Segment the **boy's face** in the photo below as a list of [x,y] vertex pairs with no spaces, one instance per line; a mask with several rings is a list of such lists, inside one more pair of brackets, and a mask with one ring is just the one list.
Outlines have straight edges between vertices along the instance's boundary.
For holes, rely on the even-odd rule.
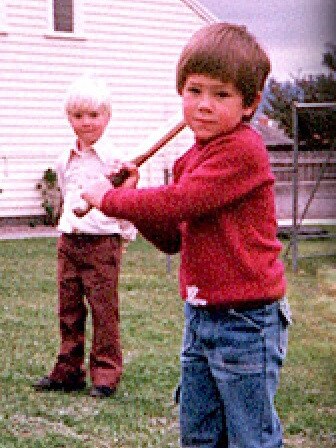
[[243,117],[249,117],[254,111],[258,101],[251,106],[247,107],[243,105],[243,98],[241,94],[232,83],[224,83],[217,79],[206,75],[198,74],[190,74],[187,79],[181,94],[182,98],[184,117],[186,122],[194,133],[197,140],[205,143],[224,133],[230,132],[242,121]]
[[74,131],[78,138],[85,146],[89,146],[93,144],[100,139],[110,119],[110,115],[104,107],[96,107],[98,108],[90,107],[84,107],[82,108],[75,109],[68,113],[68,118],[71,125]]

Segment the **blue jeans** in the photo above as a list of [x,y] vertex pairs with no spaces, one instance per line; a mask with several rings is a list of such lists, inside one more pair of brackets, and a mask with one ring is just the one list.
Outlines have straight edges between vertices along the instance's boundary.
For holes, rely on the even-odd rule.
[[274,398],[278,385],[280,369],[286,356],[288,337],[288,326],[290,322],[290,309],[286,298],[280,301],[249,310],[239,310],[208,309],[185,304],[185,325],[181,359],[181,383],[180,412],[181,446],[191,448],[278,448],[283,446],[281,425],[274,406]]

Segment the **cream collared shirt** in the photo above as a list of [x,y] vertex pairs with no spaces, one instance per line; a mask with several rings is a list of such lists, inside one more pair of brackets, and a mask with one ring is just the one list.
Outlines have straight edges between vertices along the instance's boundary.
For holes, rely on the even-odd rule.
[[108,217],[96,209],[92,209],[89,213],[82,218],[78,218],[73,212],[74,208],[82,203],[80,196],[82,188],[103,179],[107,169],[116,159],[115,152],[106,138],[102,137],[99,141],[94,144],[91,148],[79,151],[77,148],[77,143],[71,148],[62,153],[56,164],[56,170],[63,200],[63,211],[59,221],[58,230],[63,233],[76,233],[97,234],[101,235],[106,234],[120,234],[124,240],[135,240],[136,236],[136,230],[134,226],[127,221]]

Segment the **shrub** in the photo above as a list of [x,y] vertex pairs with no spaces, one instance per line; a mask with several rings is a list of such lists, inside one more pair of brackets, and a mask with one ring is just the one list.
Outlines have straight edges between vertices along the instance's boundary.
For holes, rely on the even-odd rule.
[[41,180],[37,183],[36,188],[41,192],[42,200],[41,204],[45,212],[44,221],[45,225],[56,225],[59,219],[61,212],[61,195],[57,180],[57,173],[51,168],[47,168],[44,172]]

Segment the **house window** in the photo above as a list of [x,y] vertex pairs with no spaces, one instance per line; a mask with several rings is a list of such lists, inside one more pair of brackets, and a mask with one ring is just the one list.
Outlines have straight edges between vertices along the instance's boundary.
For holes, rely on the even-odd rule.
[[55,39],[62,39],[85,40],[85,37],[82,32],[83,27],[82,20],[83,15],[82,8],[82,0],[48,0],[49,16],[49,29],[45,37]]
[[75,31],[74,20],[74,0],[53,0],[53,30],[57,32],[61,32],[72,33]]

